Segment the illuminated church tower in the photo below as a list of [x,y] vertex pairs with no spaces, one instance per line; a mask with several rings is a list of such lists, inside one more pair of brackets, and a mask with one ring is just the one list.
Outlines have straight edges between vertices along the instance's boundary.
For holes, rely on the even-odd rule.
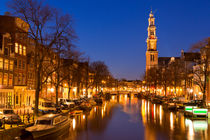
[[156,31],[155,20],[154,16],[151,10],[148,21],[149,23],[148,30],[147,28],[148,32],[148,37],[146,42],[147,42],[146,60],[146,71],[150,70],[149,69],[153,67],[157,67],[158,65],[158,58],[157,43]]

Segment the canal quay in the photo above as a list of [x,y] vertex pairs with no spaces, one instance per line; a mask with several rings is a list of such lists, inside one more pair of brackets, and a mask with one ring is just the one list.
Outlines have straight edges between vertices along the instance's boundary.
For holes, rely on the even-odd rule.
[[209,140],[210,138],[208,135],[210,132],[209,128],[210,126],[210,120],[206,119],[192,119],[184,117],[184,113],[181,111],[173,111],[165,110],[162,105],[153,104],[149,101],[144,99],[139,99],[135,97],[131,93],[131,96],[120,94],[122,95],[116,95],[111,97],[110,101],[104,101],[102,106],[94,106],[88,114],[84,113],[73,117],[70,129],[66,134],[56,138],[58,139],[67,140],[133,140]]

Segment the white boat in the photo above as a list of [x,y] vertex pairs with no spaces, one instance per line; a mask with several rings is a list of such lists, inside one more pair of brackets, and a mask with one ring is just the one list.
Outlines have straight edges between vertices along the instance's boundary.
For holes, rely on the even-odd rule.
[[54,134],[58,132],[60,132],[66,130],[70,127],[70,119],[65,116],[63,116],[59,114],[47,114],[40,117],[38,118],[33,126],[26,128],[26,131],[28,131],[32,133],[34,139],[40,138],[45,136]]

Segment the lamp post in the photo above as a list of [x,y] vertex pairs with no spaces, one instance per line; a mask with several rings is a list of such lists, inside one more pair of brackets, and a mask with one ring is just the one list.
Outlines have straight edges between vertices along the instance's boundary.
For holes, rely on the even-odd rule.
[[193,99],[194,96],[193,95],[193,89],[190,89],[190,95]]
[[53,86],[50,90],[51,94],[51,102],[52,100],[52,95],[54,91],[54,90]]

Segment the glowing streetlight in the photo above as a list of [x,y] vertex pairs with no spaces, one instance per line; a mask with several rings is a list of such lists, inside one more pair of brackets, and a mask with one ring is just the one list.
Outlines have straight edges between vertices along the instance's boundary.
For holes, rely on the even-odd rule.
[[50,91],[53,92],[54,92],[54,88],[51,88]]

